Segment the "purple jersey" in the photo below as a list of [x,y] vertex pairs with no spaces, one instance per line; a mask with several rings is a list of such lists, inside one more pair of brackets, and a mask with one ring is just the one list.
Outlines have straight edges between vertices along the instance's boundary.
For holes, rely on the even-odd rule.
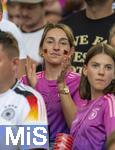
[[[45,101],[47,112],[49,126],[50,132],[50,140],[55,140],[56,134],[60,132],[67,133],[69,132],[69,130],[65,121],[61,106],[60,99],[58,92],[56,80],[47,80],[44,76],[44,72],[40,72],[38,73],[37,74],[38,82],[35,88],[35,89],[41,93]],[[76,99],[76,96],[79,97],[79,92],[77,92],[78,90],[80,79],[80,75],[77,73],[72,72],[68,72],[66,75],[65,81],[69,88],[71,96],[73,96],[72,97],[76,104],[80,98]],[[26,77],[24,76],[22,79],[23,83],[28,84],[27,81]]]
[[87,100],[87,104],[82,106],[83,107],[79,107],[79,109],[77,113],[76,118],[73,122],[72,124],[71,133],[73,135],[74,139],[73,146],[73,150],[103,150],[105,146],[105,142],[108,135],[110,135],[111,132],[115,130],[115,96],[113,95],[108,94],[105,96],[101,97],[96,100],[91,100],[89,103]]

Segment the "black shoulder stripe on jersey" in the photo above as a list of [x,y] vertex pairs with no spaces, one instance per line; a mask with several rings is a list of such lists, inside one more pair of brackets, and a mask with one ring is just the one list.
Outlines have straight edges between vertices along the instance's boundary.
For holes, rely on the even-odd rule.
[[22,95],[26,97],[29,96],[34,96],[33,93],[32,93],[29,91],[22,90],[16,87],[14,90],[15,92]]

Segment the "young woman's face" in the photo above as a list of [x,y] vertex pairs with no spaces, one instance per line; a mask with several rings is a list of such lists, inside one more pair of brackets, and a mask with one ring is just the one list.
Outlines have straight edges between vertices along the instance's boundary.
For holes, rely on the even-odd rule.
[[69,57],[71,54],[71,50],[69,42],[65,32],[61,29],[56,28],[54,29],[50,29],[52,30],[48,31],[46,37],[45,37],[42,49],[43,53],[43,56],[45,60],[45,63],[56,64],[54,65],[59,65],[63,62],[64,58],[65,57]]
[[91,90],[94,91],[100,91],[100,92],[104,90],[111,82],[115,77],[115,63],[111,57],[106,54],[102,53],[98,54],[92,57],[88,63],[87,66],[85,66],[83,71],[84,73],[88,78],[89,82],[91,86]]

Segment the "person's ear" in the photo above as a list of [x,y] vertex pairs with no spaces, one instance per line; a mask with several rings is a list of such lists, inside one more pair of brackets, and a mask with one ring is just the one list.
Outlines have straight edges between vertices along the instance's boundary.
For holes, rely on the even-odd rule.
[[3,14],[0,10],[0,22],[2,20]]
[[16,57],[12,59],[13,70],[16,71],[14,70],[18,70],[19,65],[20,61],[18,57]]
[[87,76],[87,66],[85,64],[83,67],[83,75],[86,76]]

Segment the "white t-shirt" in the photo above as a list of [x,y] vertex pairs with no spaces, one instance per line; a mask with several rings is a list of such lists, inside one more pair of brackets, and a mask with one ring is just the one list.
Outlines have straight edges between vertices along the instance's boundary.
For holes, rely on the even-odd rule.
[[31,58],[35,61],[39,63],[42,63],[42,57],[39,56],[39,46],[41,39],[44,29],[40,29],[40,30],[33,32],[28,33],[22,32],[22,34],[24,41],[26,47],[27,55],[31,57],[29,58]]
[[23,38],[20,31],[17,26],[13,23],[7,20],[3,19],[0,21],[0,30],[7,32],[9,32],[15,37],[18,42],[20,53],[20,59],[25,59],[27,55],[26,54],[26,48],[24,44]]

